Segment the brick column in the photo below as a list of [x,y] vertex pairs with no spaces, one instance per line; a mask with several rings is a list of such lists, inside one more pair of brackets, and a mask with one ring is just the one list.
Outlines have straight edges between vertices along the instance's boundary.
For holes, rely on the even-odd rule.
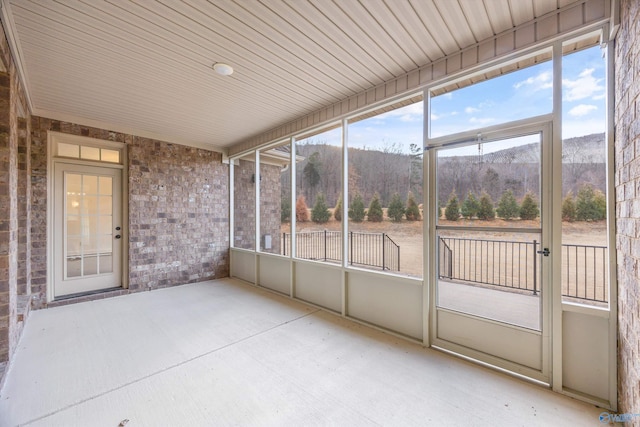
[[15,328],[16,310],[17,243],[17,140],[11,136],[11,81],[9,73],[0,73],[0,375],[9,359],[14,343],[14,338],[12,334]]
[[[615,168],[617,234],[618,278],[618,413],[640,413],[640,65],[640,33],[638,24],[640,20],[640,3],[636,0],[621,0],[621,26],[616,40],[615,53],[615,105],[616,109]],[[640,426],[640,419],[636,418],[627,425]]]

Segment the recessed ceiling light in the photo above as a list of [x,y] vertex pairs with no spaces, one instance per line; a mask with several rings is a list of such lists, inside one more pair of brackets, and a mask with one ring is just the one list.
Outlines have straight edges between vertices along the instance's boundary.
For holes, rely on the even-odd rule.
[[214,71],[219,74],[225,76],[231,75],[232,74],[234,70],[233,69],[230,65],[223,63],[214,63],[213,66]]

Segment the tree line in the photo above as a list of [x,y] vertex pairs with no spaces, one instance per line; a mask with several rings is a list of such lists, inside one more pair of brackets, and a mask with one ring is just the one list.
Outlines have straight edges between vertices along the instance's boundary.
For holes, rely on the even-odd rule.
[[[422,148],[413,144],[408,152],[403,152],[400,145],[390,143],[379,149],[364,149],[352,148],[348,150],[349,164],[348,169],[349,205],[356,195],[369,202],[377,192],[382,207],[388,207],[395,193],[405,195],[411,192],[418,204],[423,202]],[[301,144],[296,146],[296,155],[303,159],[296,164],[296,194],[305,196],[306,203],[310,206],[315,205],[317,195],[322,194],[328,206],[335,206],[342,193],[342,148],[320,142],[311,144]],[[290,176],[286,172],[281,175],[282,198],[290,198]]]
[[[331,214],[323,193],[318,193],[315,198],[315,203],[309,214],[309,208],[303,195],[297,198],[295,209],[296,222],[306,222],[310,220],[316,223],[325,223],[329,221],[332,215],[338,222],[343,220],[343,203],[341,194]],[[361,194],[357,194],[353,197],[347,212],[349,220],[362,223],[365,219],[372,222],[381,222],[384,218],[384,211],[378,194],[374,193],[367,210]],[[422,217],[419,206],[413,194],[409,192],[405,203],[398,193],[394,194],[387,210],[387,217],[394,222],[399,222],[404,218],[409,221],[419,221]],[[281,222],[289,222],[292,214],[289,199],[282,199]]]
[[[463,196],[471,193],[480,201],[485,192],[492,201],[500,201],[505,193],[510,192],[514,198],[522,202],[527,194],[540,194],[540,144],[529,144],[486,154],[439,157],[437,167],[437,189],[439,205],[445,207],[452,192]],[[348,178],[349,198],[347,206],[357,197],[370,202],[376,195],[382,207],[390,208],[395,196],[412,194],[417,204],[423,203],[423,167],[422,148],[414,144],[404,151],[399,143],[389,143],[374,149],[348,148]],[[326,205],[335,207],[342,193],[342,148],[322,141],[296,145],[296,153],[300,160],[296,166],[296,196],[305,196],[305,204],[314,207],[321,193]],[[578,194],[584,185],[589,185],[596,191],[603,193],[606,180],[604,162],[604,134],[596,134],[563,140],[563,195]],[[286,171],[280,175],[284,210],[291,196],[291,177]]]
[[[450,221],[456,221],[462,217],[466,219],[492,220],[497,217],[507,220],[517,219],[526,220],[535,220],[540,214],[539,205],[537,200],[531,192],[526,193],[520,202],[516,198],[511,190],[505,190],[496,205],[490,195],[483,191],[479,198],[470,190],[461,204],[454,190],[451,194],[444,209],[444,217]],[[562,221],[596,221],[606,219],[606,212],[607,208],[606,197],[603,192],[589,184],[583,184],[575,198],[571,191],[565,196],[562,202]]]

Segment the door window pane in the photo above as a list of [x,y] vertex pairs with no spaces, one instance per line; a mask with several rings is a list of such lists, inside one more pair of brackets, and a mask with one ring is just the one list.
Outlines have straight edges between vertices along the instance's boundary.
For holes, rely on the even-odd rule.
[[80,203],[82,198],[79,193],[72,193],[68,192],[66,200],[66,211],[67,215],[76,215],[80,214]]
[[66,241],[67,247],[66,255],[70,258],[80,257],[82,255],[81,236],[69,236]]
[[84,195],[94,195],[98,194],[98,176],[93,176],[83,175],[82,186],[82,191]]
[[[541,330],[540,271],[541,229],[540,210],[540,160],[542,133],[536,133],[522,137],[511,137],[478,144],[442,149],[437,152],[437,199],[440,205],[437,232],[438,279],[437,286],[437,306],[535,330]],[[474,231],[474,226],[483,230]]]
[[112,210],[112,197],[110,196],[100,196],[99,199],[99,208],[98,213],[101,215],[107,215],[111,214]]
[[67,263],[66,270],[67,272],[66,277],[70,278],[82,276],[81,271],[82,264],[81,266],[82,258],[80,257],[67,257]]
[[81,146],[81,159],[88,160],[94,160],[99,161],[100,159],[100,149],[96,147],[85,146]]
[[80,195],[82,188],[82,175],[76,174],[71,174],[67,173],[69,174],[65,174],[66,187],[66,191],[68,195]]
[[81,234],[81,218],[80,216],[72,215],[68,215],[67,218],[67,234],[70,235],[77,235]]
[[438,224],[487,227],[526,228],[540,228],[540,171],[541,133],[518,137],[506,138],[494,141],[441,150],[438,153],[437,166],[438,170],[437,197],[439,208]]
[[[107,177],[88,174],[66,174],[65,202],[66,242],[65,254],[67,262],[66,269],[66,277],[78,277],[110,272],[114,269],[112,256],[113,248],[113,220],[112,177]],[[104,266],[100,259],[104,256]],[[97,196],[98,193],[107,195]]]
[[85,215],[94,215],[98,213],[98,196],[90,196],[86,195],[82,197],[82,201],[81,206],[82,208],[81,212]]
[[79,146],[74,144],[58,143],[58,156],[76,158],[80,157],[79,156]]
[[112,258],[113,258],[111,253],[107,253],[109,254],[101,254],[99,257],[99,273],[101,274],[108,273],[112,273],[113,271]]
[[101,176],[100,178],[99,176],[99,194],[102,195],[112,195],[112,177]]
[[108,215],[101,215],[99,218],[99,231],[101,234],[105,234],[113,232],[112,231],[112,216]]
[[120,161],[120,152],[116,150],[101,149],[101,160],[107,162],[119,163]]
[[98,253],[102,254],[111,253],[112,251],[112,241],[113,237],[110,235],[103,235],[99,237],[99,240]]
[[87,255],[83,257],[83,276],[92,275],[98,274],[97,273],[97,257],[96,253],[91,255]]

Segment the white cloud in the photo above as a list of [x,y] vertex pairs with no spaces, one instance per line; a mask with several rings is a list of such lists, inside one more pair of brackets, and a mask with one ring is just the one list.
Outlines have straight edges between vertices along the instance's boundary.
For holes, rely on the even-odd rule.
[[424,103],[420,102],[416,102],[418,103],[411,104],[407,106],[389,111],[378,116],[376,118],[380,120],[383,120],[387,118],[398,118],[400,121],[405,122],[422,121],[424,107]]
[[495,120],[494,118],[481,118],[473,117],[470,119],[470,123],[481,125],[485,125],[496,121]]
[[583,69],[576,80],[563,79],[562,83],[565,90],[565,100],[570,101],[575,101],[591,97],[592,98],[601,98],[605,89],[606,88],[599,83],[604,79],[597,79],[593,76],[594,68]]
[[434,121],[439,119],[443,116],[438,115],[434,113],[431,113],[431,121],[432,119]]
[[480,111],[480,109],[473,107],[466,107],[464,111],[468,114],[472,114]]
[[513,85],[514,89],[519,89],[524,87],[528,87],[534,91],[552,88],[552,74],[548,71],[544,71],[536,76],[530,77],[523,81],[518,82]]
[[568,114],[575,117],[579,117],[584,116],[588,114],[593,111],[597,110],[597,106],[593,105],[583,104],[579,104],[569,110]]

